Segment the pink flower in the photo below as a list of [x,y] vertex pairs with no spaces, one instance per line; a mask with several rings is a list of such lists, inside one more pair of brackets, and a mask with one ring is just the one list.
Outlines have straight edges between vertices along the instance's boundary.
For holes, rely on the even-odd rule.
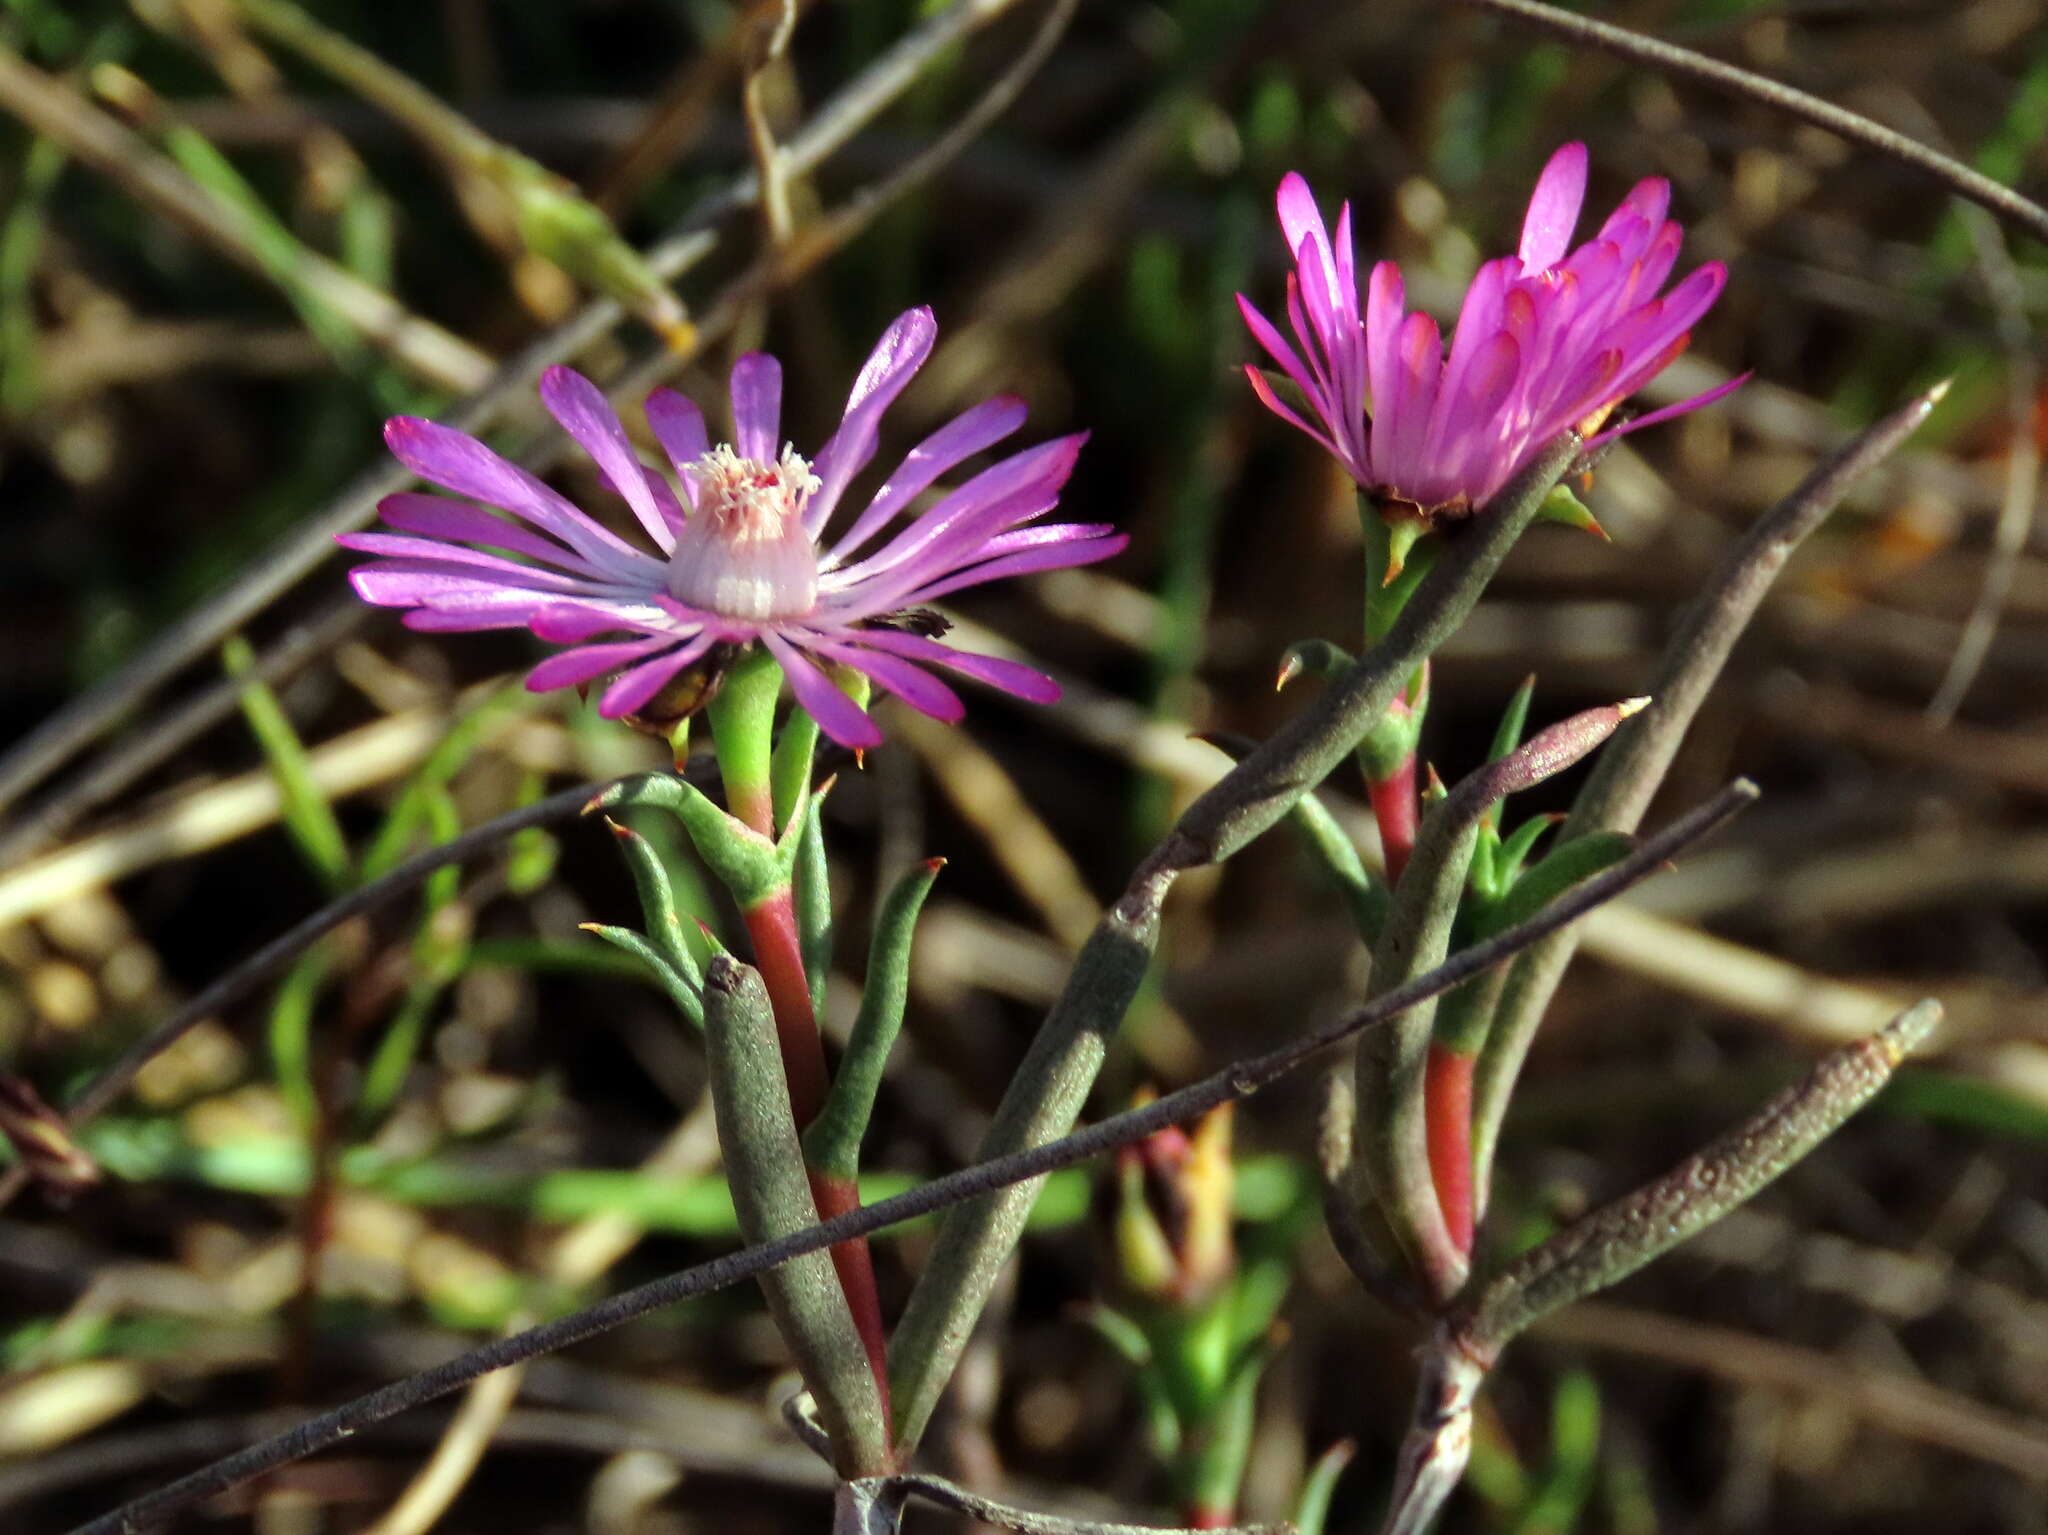
[[1645,179],[1631,191],[1593,239],[1566,253],[1585,193],[1588,152],[1573,142],[1552,155],[1529,202],[1518,254],[1483,264],[1466,291],[1447,359],[1433,318],[1405,311],[1402,277],[1393,262],[1380,262],[1370,274],[1361,315],[1348,204],[1341,210],[1333,242],[1304,179],[1290,172],[1278,188],[1278,215],[1296,265],[1287,283],[1287,314],[1299,351],[1240,294],[1239,307],[1255,338],[1306,398],[1313,424],[1283,402],[1257,367],[1245,370],[1267,408],[1323,444],[1368,494],[1452,516],[1483,504],[1540,448],[1570,426],[1590,438],[1587,447],[1711,402],[1741,384],[1739,379],[1595,437],[1608,413],[1676,358],[1726,282],[1725,267],[1708,262],[1659,297],[1676,261],[1683,229],[1666,217],[1670,186],[1661,178]]
[[[716,647],[761,644],[781,665],[797,701],[836,741],[859,750],[880,743],[878,728],[820,669],[820,661],[853,667],[921,712],[953,722],[964,713],[960,699],[927,668],[943,667],[1036,703],[1057,699],[1059,687],[1036,669],[940,644],[943,619],[896,616],[950,593],[999,578],[1104,560],[1127,542],[1107,524],[1032,524],[1055,506],[1086,434],[1069,435],[1000,459],[915,513],[911,503],[961,463],[1013,433],[1026,419],[1022,401],[998,397],[966,412],[917,445],[829,547],[820,536],[876,450],[879,419],[930,354],[937,330],[928,308],[907,311],[888,328],[856,380],[839,428],[810,461],[779,440],[781,371],[774,357],[745,354],[731,372],[732,441],[712,446],[701,410],[676,392],[658,388],[645,401],[646,420],[675,477],[643,466],[601,391],[578,373],[556,366],[540,378],[541,399],[626,503],[659,554],[621,540],[562,496],[466,434],[414,417],[388,421],[385,440],[409,470],[469,500],[402,492],[380,503],[382,521],[399,532],[342,535],[343,546],[381,557],[350,573],[356,592],[369,603],[408,608],[407,625],[429,631],[524,627],[565,647],[536,666],[526,685],[544,691],[613,676],[599,703],[605,717],[633,716]],[[513,514],[508,522],[473,502]]]

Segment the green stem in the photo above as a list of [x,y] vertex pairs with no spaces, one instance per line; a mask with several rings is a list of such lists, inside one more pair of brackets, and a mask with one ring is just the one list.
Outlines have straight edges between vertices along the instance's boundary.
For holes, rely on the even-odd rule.
[[780,669],[764,650],[751,650],[736,659],[707,711],[729,811],[738,819],[770,841],[776,837],[776,803],[773,740],[774,712],[782,681]]

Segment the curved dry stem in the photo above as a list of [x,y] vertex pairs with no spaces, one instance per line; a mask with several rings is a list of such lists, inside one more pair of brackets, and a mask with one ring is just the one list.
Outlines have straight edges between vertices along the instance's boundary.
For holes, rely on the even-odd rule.
[[1625,28],[1567,12],[1535,0],[1462,0],[1468,4],[1532,25],[1571,43],[1593,46],[1646,66],[1723,90],[1805,121],[1935,178],[1951,190],[2041,239],[2048,240],[2048,209],[1942,152],[1861,115],[1764,76]]

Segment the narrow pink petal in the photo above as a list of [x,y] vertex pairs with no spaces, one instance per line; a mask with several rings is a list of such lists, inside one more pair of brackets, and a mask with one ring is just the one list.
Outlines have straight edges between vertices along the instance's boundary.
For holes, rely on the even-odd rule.
[[813,636],[805,648],[858,669],[922,714],[950,723],[956,723],[965,716],[965,704],[951,688],[908,660],[872,648],[860,648]]
[[549,591],[515,587],[495,580],[481,579],[459,567],[431,561],[398,559],[373,562],[353,568],[347,575],[351,585],[362,599],[378,606],[431,606],[450,611],[516,611],[522,624],[525,614],[552,600]]
[[645,402],[644,413],[650,429],[673,467],[686,494],[695,505],[695,483],[688,471],[709,449],[708,435],[703,411],[692,401],[672,389],[658,388],[650,392]]
[[1444,444],[1454,415],[1464,395],[1467,377],[1483,349],[1500,334],[1500,318],[1507,284],[1512,275],[1513,258],[1502,258],[1482,265],[1469,286],[1462,303],[1424,451],[1433,459]]
[[778,458],[782,377],[780,363],[768,354],[752,351],[737,358],[730,375],[730,393],[734,425],[734,447],[740,456],[767,464]]
[[[1296,270],[1286,276],[1284,305],[1290,326],[1300,343],[1300,351],[1313,383],[1311,394],[1328,403],[1325,409],[1334,414],[1340,407],[1338,378],[1331,352],[1332,334],[1327,326],[1313,317],[1303,300],[1304,282],[1300,273]],[[1311,279],[1307,286],[1312,288],[1317,285]]]
[[763,633],[761,641],[782,668],[796,702],[831,739],[851,750],[864,751],[881,745],[883,737],[875,722],[822,673],[795,645],[773,633]]
[[647,557],[587,516],[566,499],[471,436],[420,418],[394,417],[385,424],[384,439],[396,458],[420,477],[445,488],[518,515],[560,539],[600,565],[618,565],[617,555],[640,561]]
[[839,428],[815,457],[812,468],[822,483],[805,510],[805,524],[814,535],[825,526],[853,478],[872,460],[877,446],[880,419],[930,355],[936,336],[936,321],[928,306],[905,311],[888,327],[865,363],[853,387]]
[[1482,502],[1514,471],[1527,446],[1518,434],[1503,434],[1499,412],[1516,384],[1520,365],[1520,348],[1512,336],[1503,330],[1479,349],[1456,400],[1449,403],[1449,420],[1439,451],[1444,474],[1476,504]]
[[1682,243],[1683,231],[1677,223],[1666,223],[1654,235],[1640,260],[1638,273],[1634,274],[1631,301],[1645,300],[1655,295],[1673,270]]
[[1431,469],[1422,456],[1437,398],[1442,368],[1441,340],[1436,322],[1421,311],[1408,316],[1401,327],[1396,365],[1400,391],[1393,407],[1388,453],[1383,459],[1378,450],[1379,438],[1375,431],[1374,470],[1394,491],[1417,496]]
[[1341,206],[1333,241],[1337,280],[1342,293],[1348,296],[1355,315],[1356,309],[1356,265],[1352,226],[1351,205],[1347,202]]
[[891,607],[914,606],[934,601],[953,592],[999,579],[1092,563],[1113,557],[1128,545],[1128,535],[1119,535],[1057,544],[1003,556],[911,590],[892,601]]
[[[640,476],[660,515],[659,531],[650,530],[664,555],[674,553],[675,536],[683,527],[686,514],[673,486],[665,474],[652,466],[639,465]],[[597,474],[600,483],[615,494],[619,493],[609,474],[600,469]]]
[[1541,270],[1555,265],[1565,254],[1584,199],[1588,170],[1588,156],[1585,144],[1572,141],[1555,152],[1541,174],[1528,206],[1518,251],[1525,270]]
[[608,687],[600,701],[599,712],[602,717],[616,719],[636,712],[647,703],[682,670],[702,656],[714,641],[707,635],[687,642],[672,651],[640,664],[627,671]]
[[555,654],[538,663],[528,674],[524,685],[529,691],[544,692],[567,686],[583,684],[619,670],[675,643],[668,635],[649,639],[584,646]]
[[1289,345],[1279,331],[1240,293],[1237,300],[1242,317],[1253,336],[1297,387],[1314,403],[1319,412],[1328,415],[1329,396],[1322,384],[1312,376],[1293,347]]
[[1254,366],[1246,365],[1244,371],[1256,396],[1273,413],[1305,433],[1342,461],[1348,456],[1323,432],[1303,421],[1292,409],[1281,400],[1261,371]]
[[1631,419],[1597,435],[1586,442],[1584,450],[1591,452],[1622,436],[1710,405],[1730,394],[1750,380],[1754,373],[1751,369],[1696,396]]
[[1691,275],[1661,301],[1661,312],[1652,324],[1638,327],[1626,322],[1603,338],[1603,345],[1618,347],[1625,352],[1625,365],[1610,397],[1617,400],[1642,388],[1679,353],[1692,328],[1716,300],[1725,282],[1725,269],[1718,263],[1709,263]]
[[1398,391],[1397,342],[1405,304],[1404,285],[1397,265],[1384,260],[1376,265],[1369,280],[1366,328],[1368,367],[1367,393],[1371,420],[1369,469],[1372,478],[1382,477],[1379,460],[1391,443],[1391,408]]
[[911,501],[965,459],[1012,434],[1026,419],[1027,409],[1021,398],[1001,395],[967,411],[927,437],[909,453],[825,559],[827,567],[843,563],[873,538]]
[[1057,681],[1036,669],[1008,659],[961,651],[924,636],[886,629],[870,628],[846,632],[836,637],[852,645],[885,650],[947,668],[1029,702],[1050,703],[1058,701],[1062,691]]
[[1034,514],[1023,509],[1032,505],[1041,510],[1053,503],[1069,475],[1088,434],[1081,433],[1055,439],[1005,458],[954,490],[856,567],[864,575],[893,567],[943,538],[950,541],[970,536],[969,529]]
[[582,578],[525,564],[460,545],[406,535],[367,532],[339,535],[336,541],[353,550],[397,559],[432,563],[473,580],[489,580],[495,584],[529,590],[576,592],[588,590],[590,583]]
[[605,474],[612,488],[625,499],[642,527],[665,551],[673,547],[673,535],[659,505],[648,489],[642,467],[629,442],[621,422],[601,390],[583,375],[559,364],[544,371],[540,380],[540,394],[545,407]]
[[377,506],[381,520],[390,527],[436,539],[461,541],[526,554],[578,574],[593,576],[600,574],[591,564],[561,545],[467,503],[419,492],[401,492],[383,498]]
[[1276,194],[1276,208],[1288,249],[1295,255],[1305,279],[1313,272],[1326,308],[1343,302],[1333,287],[1337,277],[1337,267],[1325,223],[1306,180],[1297,172],[1288,172],[1281,181]]
[[554,602],[537,610],[529,620],[529,626],[538,637],[556,643],[581,643],[600,633],[625,629],[646,633],[663,632],[674,638],[687,637],[686,633],[678,633],[675,626],[662,621],[658,610],[650,605],[594,599],[580,602]]
[[477,632],[522,627],[525,620],[520,614],[488,611],[474,612],[446,612],[425,608],[413,608],[402,615],[400,621],[408,629],[420,632]]

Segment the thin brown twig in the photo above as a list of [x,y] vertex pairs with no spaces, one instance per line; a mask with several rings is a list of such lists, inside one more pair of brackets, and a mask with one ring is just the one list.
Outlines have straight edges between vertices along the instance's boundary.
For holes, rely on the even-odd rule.
[[1661,40],[1532,0],[1461,0],[1547,32],[1570,43],[1600,48],[1633,62],[1719,89],[1798,118],[1935,178],[1951,190],[2037,237],[2048,241],[2048,209],[1952,157],[1870,119],[1772,79]]

